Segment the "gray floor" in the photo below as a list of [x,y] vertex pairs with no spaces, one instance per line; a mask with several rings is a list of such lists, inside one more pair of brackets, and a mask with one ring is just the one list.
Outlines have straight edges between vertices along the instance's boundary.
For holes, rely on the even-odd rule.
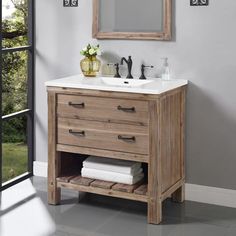
[[203,236],[236,236],[236,209],[196,203],[187,201],[183,204],[172,203],[169,199],[164,203],[163,210],[164,218],[162,225],[148,225],[146,222],[146,204],[94,195],[89,195],[83,201],[78,204],[78,194],[72,191],[63,191],[62,200],[62,204],[58,206],[48,206],[47,202],[46,183],[46,179],[35,177],[31,180],[25,181],[3,192],[0,199],[0,236],[7,236],[83,236],[106,236],[110,235],[115,236]]

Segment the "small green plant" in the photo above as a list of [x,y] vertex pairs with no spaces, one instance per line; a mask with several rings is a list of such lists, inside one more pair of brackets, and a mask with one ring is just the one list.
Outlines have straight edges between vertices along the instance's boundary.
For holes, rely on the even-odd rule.
[[80,54],[86,57],[90,57],[94,56],[101,55],[101,54],[100,46],[99,45],[93,46],[89,44],[87,46],[80,51]]

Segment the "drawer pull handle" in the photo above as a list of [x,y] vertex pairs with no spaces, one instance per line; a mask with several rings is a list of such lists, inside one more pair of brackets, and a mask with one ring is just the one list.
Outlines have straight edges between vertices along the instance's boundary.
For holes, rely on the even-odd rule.
[[69,102],[68,105],[71,106],[75,106],[79,108],[84,108],[85,107],[85,103],[77,103]]
[[135,136],[126,136],[120,135],[119,134],[118,139],[121,140],[128,142],[135,142],[136,140]]
[[135,107],[127,108],[123,107],[119,105],[117,108],[118,110],[126,112],[131,112],[132,113],[136,112]]
[[86,136],[85,135],[85,131],[74,131],[71,129],[69,129],[69,133],[75,135],[82,137]]

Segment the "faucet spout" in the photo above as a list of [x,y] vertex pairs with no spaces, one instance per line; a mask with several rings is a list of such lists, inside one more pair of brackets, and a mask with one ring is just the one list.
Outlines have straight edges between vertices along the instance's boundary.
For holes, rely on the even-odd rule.
[[128,66],[128,62],[126,58],[124,57],[122,57],[121,60],[121,65],[125,64],[124,63],[124,60]]
[[128,73],[127,78],[128,78],[132,79],[133,77],[131,73],[132,69],[132,65],[133,63],[130,55],[128,58],[128,61],[126,58],[122,57],[121,60],[121,64],[122,66],[124,62],[126,62],[128,69]]

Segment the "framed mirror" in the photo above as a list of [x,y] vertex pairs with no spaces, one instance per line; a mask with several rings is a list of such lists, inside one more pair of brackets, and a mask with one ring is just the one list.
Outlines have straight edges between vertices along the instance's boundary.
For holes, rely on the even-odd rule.
[[172,0],[103,0],[93,0],[93,37],[99,39],[128,39],[151,40],[171,40],[171,5]]

